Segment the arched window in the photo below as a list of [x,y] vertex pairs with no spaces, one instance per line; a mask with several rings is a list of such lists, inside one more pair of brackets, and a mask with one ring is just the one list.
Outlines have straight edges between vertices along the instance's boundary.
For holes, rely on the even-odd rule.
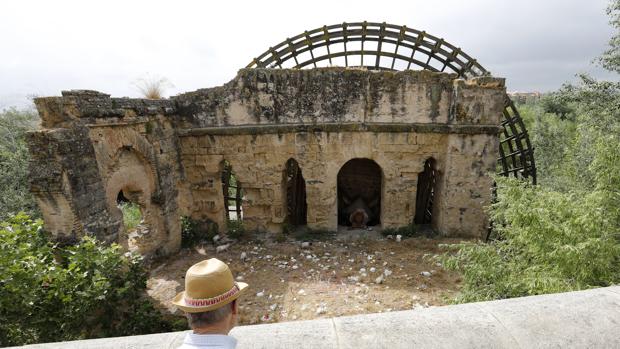
[[286,163],[284,174],[284,187],[286,191],[287,219],[288,223],[294,226],[307,225],[307,213],[306,190],[306,186],[302,171],[295,159],[289,159]]
[[234,173],[230,164],[225,159],[221,164],[221,176],[226,217],[227,221],[241,221],[243,218],[242,202],[243,192],[241,185]]
[[436,161],[432,158],[430,158],[425,161],[423,172],[420,172],[418,176],[416,199],[416,208],[414,222],[416,224],[432,224],[432,218],[434,199],[437,178]]

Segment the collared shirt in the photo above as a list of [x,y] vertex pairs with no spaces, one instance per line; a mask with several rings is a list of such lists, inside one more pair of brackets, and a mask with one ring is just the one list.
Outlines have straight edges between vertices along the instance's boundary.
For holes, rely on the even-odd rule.
[[225,335],[207,335],[195,334],[190,332],[186,335],[182,346],[177,349],[233,349],[237,346],[237,341],[234,337]]

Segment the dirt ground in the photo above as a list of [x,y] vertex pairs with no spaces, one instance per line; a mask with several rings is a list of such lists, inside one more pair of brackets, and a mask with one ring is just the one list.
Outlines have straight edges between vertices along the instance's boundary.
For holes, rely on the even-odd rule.
[[[417,238],[405,239],[400,242],[384,238],[377,234],[358,236],[351,233],[341,235],[339,239],[308,242],[296,241],[275,242],[271,241],[244,241],[231,243],[227,250],[217,253],[214,244],[201,245],[191,249],[184,249],[167,260],[154,265],[148,283],[148,293],[162,309],[170,313],[181,314],[169,301],[183,289],[185,272],[193,264],[207,258],[216,257],[228,263],[237,279],[249,283],[248,292],[240,298],[240,324],[248,324],[302,320],[347,315],[403,310],[443,305],[458,291],[460,279],[456,273],[446,271],[431,257],[440,252],[439,244],[460,241],[455,239],[437,239]],[[240,259],[243,252],[247,256],[245,260]]]

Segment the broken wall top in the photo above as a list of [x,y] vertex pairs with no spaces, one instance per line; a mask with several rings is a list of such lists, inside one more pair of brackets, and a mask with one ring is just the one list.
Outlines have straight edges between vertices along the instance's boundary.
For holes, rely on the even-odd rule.
[[77,124],[124,124],[145,121],[154,116],[166,116],[178,129],[233,128],[240,126],[299,125],[337,124],[342,125],[400,124],[435,125],[467,125],[487,127],[491,133],[497,132],[505,101],[505,87],[503,78],[481,77],[466,80],[458,79],[455,74],[411,70],[399,72],[343,68],[319,68],[306,70],[288,69],[241,69],[233,80],[222,86],[199,90],[160,100],[125,98],[114,98],[100,92],[84,90],[62,91],[62,97],[48,97],[34,99],[45,128],[69,128]]

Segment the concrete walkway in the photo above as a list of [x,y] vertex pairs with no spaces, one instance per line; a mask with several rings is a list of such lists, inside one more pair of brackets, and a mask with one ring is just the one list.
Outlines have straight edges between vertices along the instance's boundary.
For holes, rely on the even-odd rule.
[[[349,348],[353,349],[378,348],[620,348],[620,286],[565,293],[415,310],[314,320],[238,327],[232,333],[238,340],[238,348]],[[135,349],[158,348],[175,348],[181,344],[185,331],[161,334],[33,345],[25,348]]]

